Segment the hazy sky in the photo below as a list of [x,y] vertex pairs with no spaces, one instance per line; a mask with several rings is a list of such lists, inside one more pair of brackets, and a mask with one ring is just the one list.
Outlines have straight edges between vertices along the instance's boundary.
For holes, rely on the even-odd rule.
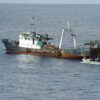
[[0,0],[0,3],[27,3],[40,4],[100,4],[100,0]]

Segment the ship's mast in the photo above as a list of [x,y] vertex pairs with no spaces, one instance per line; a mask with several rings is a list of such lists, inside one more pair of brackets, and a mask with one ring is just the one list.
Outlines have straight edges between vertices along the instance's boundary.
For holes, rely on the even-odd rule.
[[[73,41],[73,48],[76,49],[77,48],[76,45],[76,35],[74,31],[71,35],[72,35]],[[68,23],[68,29],[70,33],[72,31],[70,27],[69,20]]]
[[[61,49],[63,38],[63,36],[66,30],[67,31],[70,33],[72,32],[72,28],[71,30],[69,22],[68,20],[67,29],[63,29],[61,35],[61,37],[59,45],[59,49]],[[76,36],[75,32],[71,34],[73,39],[73,48],[76,49],[77,48],[76,43]]]
[[76,49],[77,48],[76,45],[76,36],[75,32],[71,34],[73,39],[73,48]]
[[61,49],[63,37],[65,30],[64,28],[62,31],[60,42],[59,45],[59,49]]
[[31,22],[31,33],[35,33],[35,27],[36,29],[34,22],[34,17],[32,17]]
[[61,49],[63,37],[64,33],[68,30],[68,31],[72,30],[70,29],[69,20],[68,22],[67,29],[63,29],[62,32],[60,41],[59,45],[59,49]]

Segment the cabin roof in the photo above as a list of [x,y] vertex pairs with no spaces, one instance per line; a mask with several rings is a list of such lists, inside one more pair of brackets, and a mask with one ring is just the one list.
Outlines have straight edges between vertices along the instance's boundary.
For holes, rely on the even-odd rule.
[[86,45],[96,45],[100,46],[100,40],[90,40],[88,41],[87,41],[83,44]]

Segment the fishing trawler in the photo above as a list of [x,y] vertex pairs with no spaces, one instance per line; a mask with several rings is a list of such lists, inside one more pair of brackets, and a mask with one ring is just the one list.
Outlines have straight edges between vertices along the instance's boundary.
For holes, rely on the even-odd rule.
[[[87,51],[83,51],[83,50],[76,47],[76,41],[75,37],[76,37],[75,33],[73,33],[71,34],[73,38],[73,49],[62,49],[61,45],[62,47],[63,34],[64,36],[64,34],[68,29],[67,30],[65,29],[62,30],[61,37],[59,45],[59,47],[52,45],[49,41],[54,38],[50,38],[47,33],[43,34],[37,34],[35,30],[34,29],[35,25],[34,27],[35,23],[34,25],[34,17],[32,17],[31,26],[33,27],[31,31],[29,32],[24,32],[19,35],[19,40],[18,40],[2,39],[3,42],[6,48],[6,53],[15,54],[30,54],[35,55],[48,56],[61,58],[74,59],[82,59],[84,55],[88,56],[89,54],[88,55]],[[68,26],[69,28],[69,25]]]

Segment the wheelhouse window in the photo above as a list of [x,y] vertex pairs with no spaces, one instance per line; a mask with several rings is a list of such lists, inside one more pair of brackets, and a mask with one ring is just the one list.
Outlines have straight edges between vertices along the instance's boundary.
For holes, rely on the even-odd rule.
[[27,39],[30,40],[30,38]]

